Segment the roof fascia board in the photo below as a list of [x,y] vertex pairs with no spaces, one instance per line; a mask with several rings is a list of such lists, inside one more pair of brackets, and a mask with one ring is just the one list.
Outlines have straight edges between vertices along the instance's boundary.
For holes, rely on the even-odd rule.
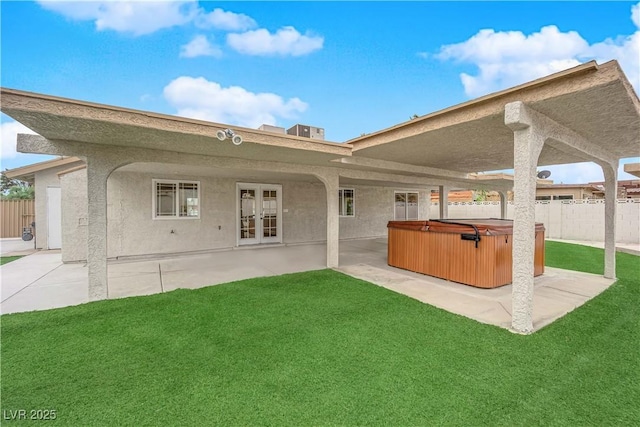
[[[29,175],[34,173],[80,161],[82,160],[77,157],[72,156],[70,157],[65,157],[58,159],[54,159],[46,161],[28,165],[22,167],[11,169],[6,171],[5,174],[8,178],[17,178],[21,176]],[[19,137],[24,134],[18,134]]]
[[74,167],[70,168],[71,169],[66,169],[57,173],[58,177],[80,170],[83,170],[87,168],[86,164],[85,164]]
[[40,113],[63,117],[69,117],[88,120],[150,128],[172,132],[199,135],[215,136],[217,131],[232,128],[236,133],[240,133],[245,141],[259,144],[327,153],[345,156],[351,156],[352,146],[328,141],[311,140],[308,138],[270,132],[230,125],[155,113],[81,101],[6,88],[0,88],[0,94],[2,98],[1,111],[19,121],[21,113]]

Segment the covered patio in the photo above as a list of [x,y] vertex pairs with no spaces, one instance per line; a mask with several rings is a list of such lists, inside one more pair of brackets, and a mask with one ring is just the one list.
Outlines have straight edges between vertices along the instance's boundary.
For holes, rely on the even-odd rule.
[[[180,289],[193,289],[251,278],[324,269],[323,255],[326,250],[325,244],[301,244],[230,250],[181,256],[109,262],[109,299],[155,294]],[[417,300],[478,321],[507,329],[511,328],[511,285],[495,289],[480,289],[387,266],[387,239],[358,239],[341,242],[339,271]],[[42,251],[2,266],[2,300],[0,310],[2,314],[70,306],[88,302],[88,270],[86,264],[62,264],[59,251]],[[545,275],[535,278],[535,302],[533,314],[534,331],[542,328],[583,304],[609,287],[615,281],[597,275],[551,268],[547,268]]]
[[[342,144],[317,142],[303,138],[247,129],[234,128],[246,140],[242,146],[220,143],[214,136],[227,125],[205,122],[6,89],[2,89],[2,111],[42,135],[19,135],[18,150],[23,152],[75,156],[85,159],[87,167],[88,222],[87,233],[88,294],[84,300],[105,300],[116,287],[118,264],[107,264],[107,182],[113,171],[136,162],[309,175],[323,184],[326,191],[326,211],[317,214],[326,221],[326,243],[319,246],[323,255],[312,260],[331,268],[349,267],[342,253],[349,244],[341,241],[338,190],[343,185],[357,184],[386,187],[397,186],[440,190],[440,218],[447,218],[447,190],[454,187],[499,190],[502,194],[513,187],[515,194],[515,214],[513,244],[513,284],[510,288],[511,308],[506,310],[512,331],[529,334],[536,328],[534,300],[533,254],[536,166],[594,161],[603,168],[606,189],[605,224],[605,276],[609,282],[615,280],[615,212],[618,159],[639,155],[640,102],[617,63],[613,61],[602,65],[591,62],[538,80],[436,112]],[[479,172],[515,168],[514,181],[485,179]],[[162,273],[148,270],[149,276]]]

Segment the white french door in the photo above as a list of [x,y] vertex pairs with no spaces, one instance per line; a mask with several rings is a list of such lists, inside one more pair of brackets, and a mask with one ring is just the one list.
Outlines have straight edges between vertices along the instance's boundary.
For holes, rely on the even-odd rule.
[[237,207],[237,227],[238,245],[270,243],[282,243],[282,218],[281,214],[282,208],[281,195],[282,189],[281,185],[238,183],[236,192],[238,200]]

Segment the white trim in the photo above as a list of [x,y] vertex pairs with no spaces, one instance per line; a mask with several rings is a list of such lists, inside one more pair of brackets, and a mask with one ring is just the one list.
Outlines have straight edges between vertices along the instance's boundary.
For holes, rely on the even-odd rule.
[[[236,219],[236,247],[248,245],[271,244],[283,243],[283,228],[282,195],[282,185],[278,184],[256,183],[236,182],[236,209],[235,213]],[[252,189],[256,191],[256,209],[262,202],[262,190],[276,190],[277,215],[276,220],[277,236],[264,238],[263,233],[262,227],[263,225],[262,221],[256,223],[256,237],[249,239],[241,239],[241,230],[240,217],[241,200],[239,196],[240,189]]]
[[[396,194],[405,194],[405,220],[415,220],[419,219],[420,215],[420,190],[394,190],[393,207],[393,214],[394,220],[397,220],[396,215],[396,205],[395,207],[396,199]],[[418,214],[416,218],[408,218],[408,193],[413,193],[417,195],[417,202],[418,200],[417,206]]]
[[[340,208],[342,207],[342,212],[346,212],[346,206],[342,206],[340,204],[344,205],[344,190],[349,190],[353,192],[353,198],[352,215],[343,215],[339,213],[339,218],[355,218],[356,191],[357,190],[353,187],[339,187],[338,204],[339,202],[339,211],[340,213]],[[342,191],[342,197],[341,199],[340,195]]]
[[[169,179],[153,178],[151,191],[152,199],[152,220],[197,220],[201,218],[202,205],[201,192],[201,181],[185,180],[173,180]],[[157,188],[157,183],[177,184],[176,190],[178,190],[179,190],[179,184],[197,184],[198,212],[198,216],[179,216],[179,196],[178,191],[176,193],[176,215],[172,216],[156,216],[156,204],[157,196],[156,192]]]

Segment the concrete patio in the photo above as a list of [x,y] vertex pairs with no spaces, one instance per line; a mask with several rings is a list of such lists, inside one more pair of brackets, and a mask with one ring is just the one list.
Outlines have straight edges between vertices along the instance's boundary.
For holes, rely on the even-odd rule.
[[[180,288],[192,289],[244,279],[321,269],[325,268],[326,248],[324,244],[303,244],[227,250],[207,253],[139,260],[113,261],[109,263],[109,299],[168,292]],[[337,270],[357,278],[362,279],[423,302],[478,321],[509,329],[511,325],[511,285],[489,290],[475,288],[390,267],[386,263],[387,239],[340,241],[340,266]],[[88,302],[88,273],[85,264],[62,264],[60,251],[41,251],[12,262],[1,267],[1,297],[0,312],[4,314],[69,306]],[[535,279],[535,289],[533,322],[535,331],[556,320],[605,290],[614,282],[601,276],[546,267],[544,275]]]

